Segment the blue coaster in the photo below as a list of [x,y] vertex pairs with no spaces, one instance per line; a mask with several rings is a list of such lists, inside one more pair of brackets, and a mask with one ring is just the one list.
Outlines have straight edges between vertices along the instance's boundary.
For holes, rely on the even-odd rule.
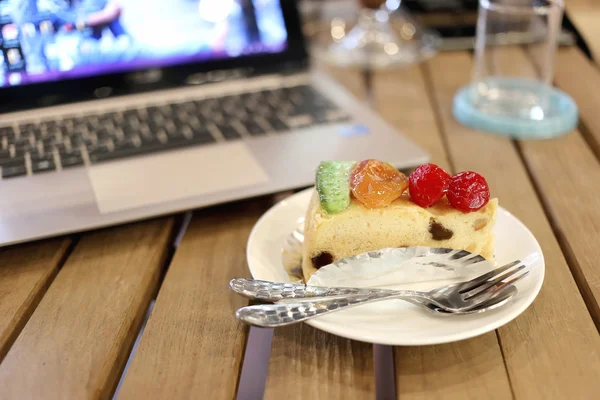
[[555,88],[548,88],[538,81],[528,79],[510,78],[490,78],[483,82],[489,87],[509,93],[515,93],[521,91],[532,93],[539,93],[543,90],[550,90],[548,108],[544,113],[540,110],[540,114],[528,117],[520,115],[511,115],[510,111],[502,115],[487,113],[472,104],[472,95],[475,83],[463,87],[456,93],[453,103],[453,113],[455,118],[464,125],[503,136],[521,139],[546,139],[560,136],[573,130],[578,125],[578,107],[572,98],[566,93]]

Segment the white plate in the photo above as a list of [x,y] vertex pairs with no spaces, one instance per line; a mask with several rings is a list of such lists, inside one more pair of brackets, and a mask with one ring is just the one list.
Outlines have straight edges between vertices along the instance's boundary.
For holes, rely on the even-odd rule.
[[[535,238],[525,225],[504,209],[499,208],[495,231],[496,241],[495,246],[497,263],[501,265],[517,259],[535,260],[530,264],[530,275],[516,284],[519,291],[512,300],[498,309],[479,314],[459,316],[436,316],[402,300],[388,300],[337,312],[309,320],[306,323],[324,331],[347,338],[373,343],[392,345],[421,345],[445,343],[466,339],[492,331],[517,317],[532,303],[541,288],[544,276],[545,266],[541,249]],[[259,219],[251,232],[247,247],[247,256],[251,274],[256,279],[271,281],[288,282],[289,278],[282,265],[281,254],[285,240],[296,227],[299,219],[304,217],[311,195],[312,188],[291,196],[275,205]]]

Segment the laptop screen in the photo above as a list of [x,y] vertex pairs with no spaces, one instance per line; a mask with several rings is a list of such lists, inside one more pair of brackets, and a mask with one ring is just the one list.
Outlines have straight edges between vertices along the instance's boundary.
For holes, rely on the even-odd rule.
[[164,67],[187,63],[279,52],[286,50],[287,32],[279,0],[0,0],[0,86],[14,86],[101,75],[157,67]]

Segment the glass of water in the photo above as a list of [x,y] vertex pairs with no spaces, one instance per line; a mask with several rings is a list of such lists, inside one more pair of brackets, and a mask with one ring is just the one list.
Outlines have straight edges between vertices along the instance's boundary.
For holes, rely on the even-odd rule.
[[[417,63],[436,55],[440,42],[438,34],[422,27],[404,10],[400,9],[401,0],[354,0],[354,2],[343,1],[323,2],[322,15],[325,20],[329,19],[327,28],[313,35],[312,52],[315,57],[337,67],[355,67],[371,69],[380,69],[393,68]],[[350,8],[355,8],[355,15],[352,19],[345,18]],[[333,12],[333,18],[329,18]]]
[[[552,86],[554,58],[561,29],[564,7],[563,0],[479,0],[479,10],[475,48],[473,79],[467,89],[458,93],[454,105],[455,116],[462,122],[480,129],[522,138],[526,137],[535,138],[556,136],[572,129],[577,120],[576,106],[570,97]],[[515,51],[524,54],[535,68],[525,68],[514,59]],[[512,51],[507,51],[506,46],[513,47]]]

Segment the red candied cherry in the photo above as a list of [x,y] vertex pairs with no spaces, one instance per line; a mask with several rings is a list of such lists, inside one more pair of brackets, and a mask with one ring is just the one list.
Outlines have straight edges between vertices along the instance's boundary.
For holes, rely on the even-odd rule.
[[489,187],[484,177],[472,171],[465,171],[454,175],[451,179],[447,195],[448,200],[452,206],[461,211],[466,212],[477,211],[486,205],[490,198],[490,194]]
[[449,174],[442,168],[434,164],[423,164],[415,169],[409,176],[409,192],[413,202],[422,207],[429,207],[437,203],[447,192],[451,178]]

